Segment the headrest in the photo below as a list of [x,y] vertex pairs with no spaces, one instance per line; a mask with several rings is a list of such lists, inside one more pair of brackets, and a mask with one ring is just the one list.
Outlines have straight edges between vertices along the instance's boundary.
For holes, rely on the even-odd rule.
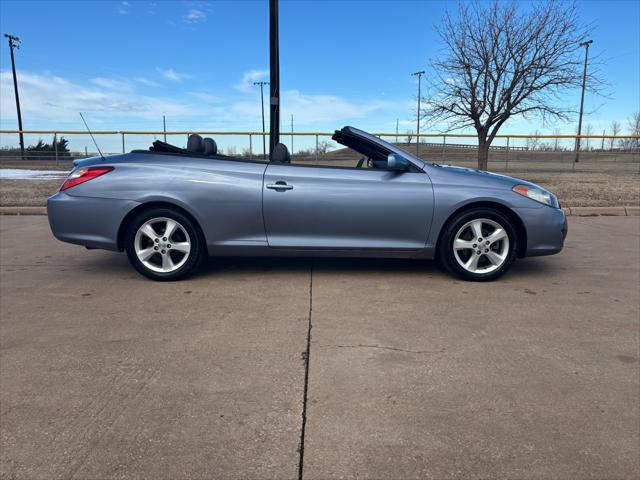
[[191,134],[193,135],[189,135],[187,145],[187,150],[191,152],[198,153],[204,153],[204,145],[203,140],[201,136],[196,134]]
[[291,163],[290,155],[285,144],[279,143],[274,147],[271,158],[271,162],[278,163],[287,164]]
[[211,138],[207,137],[203,139],[204,149],[204,155],[216,155],[217,153],[217,145],[215,141]]

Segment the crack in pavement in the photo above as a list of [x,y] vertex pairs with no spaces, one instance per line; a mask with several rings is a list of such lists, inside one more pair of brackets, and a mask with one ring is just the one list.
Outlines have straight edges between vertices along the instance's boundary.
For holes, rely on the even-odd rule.
[[305,372],[304,377],[303,399],[301,431],[300,435],[299,452],[298,480],[302,480],[304,468],[304,454],[307,412],[308,391],[309,375],[310,349],[312,322],[313,298],[313,273],[314,261],[312,257],[310,267],[309,301],[308,323],[306,349],[302,354]]
[[371,348],[382,349],[401,352],[418,354],[435,353],[442,353],[446,351],[445,349],[437,350],[423,350],[419,351],[403,349],[389,346],[375,345],[360,344],[356,345],[334,345],[334,347],[341,348]]

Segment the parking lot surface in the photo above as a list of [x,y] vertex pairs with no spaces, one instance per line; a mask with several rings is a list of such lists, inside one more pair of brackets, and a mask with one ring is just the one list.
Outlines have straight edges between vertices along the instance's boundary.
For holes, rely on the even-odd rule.
[[472,478],[637,478],[640,471],[640,217],[571,217],[567,244],[561,255],[520,260],[506,277],[494,283],[467,283],[451,278],[426,261],[319,259],[213,259],[191,280],[156,284],[136,274],[122,254],[87,250],[55,241],[43,216],[0,217],[0,478],[299,478]]

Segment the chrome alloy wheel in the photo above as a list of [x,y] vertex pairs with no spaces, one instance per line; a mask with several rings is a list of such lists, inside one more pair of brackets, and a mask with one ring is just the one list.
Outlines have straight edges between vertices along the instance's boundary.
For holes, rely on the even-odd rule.
[[503,265],[509,255],[509,236],[503,227],[496,221],[484,218],[477,218],[466,223],[457,231],[453,244],[453,252],[456,260],[460,266],[469,272],[476,274],[485,274],[495,271]]
[[143,265],[154,272],[169,273],[179,269],[188,259],[191,249],[191,241],[186,229],[178,222],[168,217],[158,217],[147,221],[138,228],[134,240],[134,249],[137,257]]

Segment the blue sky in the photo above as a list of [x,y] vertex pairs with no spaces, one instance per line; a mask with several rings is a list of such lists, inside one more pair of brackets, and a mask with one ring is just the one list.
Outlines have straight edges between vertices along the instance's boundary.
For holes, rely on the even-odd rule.
[[[93,129],[160,129],[165,112],[169,129],[260,130],[259,90],[251,82],[268,78],[268,3],[264,1],[82,1],[0,1],[0,31],[20,36],[24,42],[16,57],[19,74],[24,125],[26,129],[81,128],[77,111],[85,111]],[[347,123],[377,131],[394,131],[397,117],[402,131],[413,127],[412,114],[416,84],[410,73],[428,67],[428,59],[437,54],[442,45],[433,28],[440,20],[445,9],[456,9],[453,2],[425,1],[280,1],[282,119],[287,122],[293,113],[296,131],[332,130]],[[605,72],[611,98],[586,97],[587,123],[600,132],[614,119],[622,122],[640,107],[640,1],[579,1],[582,20],[594,26],[592,53],[607,59]],[[15,111],[8,50],[4,37],[0,50],[1,129],[16,128]],[[543,126],[534,121],[514,120],[505,125],[504,132],[574,131],[574,124]],[[578,105],[579,92],[567,97],[567,103]]]

